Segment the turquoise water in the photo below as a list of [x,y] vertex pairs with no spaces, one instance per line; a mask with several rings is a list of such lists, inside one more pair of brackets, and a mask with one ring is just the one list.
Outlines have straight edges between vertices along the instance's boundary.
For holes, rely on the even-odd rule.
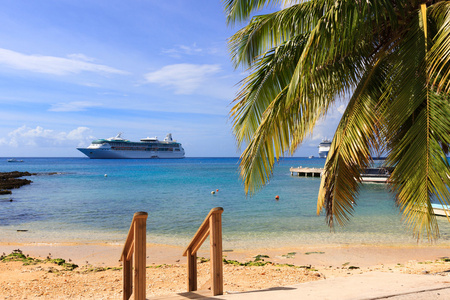
[[[316,244],[416,244],[411,232],[403,223],[392,196],[383,184],[364,184],[361,189],[354,215],[349,225],[332,233],[326,225],[324,216],[316,216],[316,202],[320,179],[291,176],[288,168],[292,166],[323,167],[324,159],[286,158],[276,166],[272,180],[253,197],[246,197],[238,172],[238,158],[189,158],[178,160],[92,160],[85,158],[24,158],[24,163],[7,163],[6,158],[0,160],[0,171],[58,172],[56,175],[40,175],[30,177],[32,184],[13,191],[12,196],[0,196],[0,242],[92,242],[123,243],[127,234],[133,214],[138,211],[146,211],[149,215],[147,223],[148,242],[173,245],[186,245],[211,208],[219,206],[224,207],[223,223],[224,247],[243,248],[274,247]],[[450,243],[450,224],[445,218],[440,218],[441,244]],[[280,195],[280,201],[275,201],[275,195]],[[29,230],[22,233],[16,230]],[[210,191],[217,190],[213,196]]]

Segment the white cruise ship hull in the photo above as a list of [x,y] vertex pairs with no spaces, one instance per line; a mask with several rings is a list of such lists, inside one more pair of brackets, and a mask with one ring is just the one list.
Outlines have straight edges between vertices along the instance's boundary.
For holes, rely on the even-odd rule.
[[184,158],[184,153],[180,151],[172,151],[174,152],[166,151],[138,151],[120,150],[116,150],[108,148],[93,149],[91,148],[76,148],[81,152],[87,156],[92,159],[141,159],[162,158],[160,159]]
[[326,139],[325,139],[319,144],[319,148],[318,155],[319,153],[319,158],[326,158],[329,152],[331,144],[331,141]]
[[329,150],[322,150],[324,151],[319,151],[319,158],[326,158],[328,154]]

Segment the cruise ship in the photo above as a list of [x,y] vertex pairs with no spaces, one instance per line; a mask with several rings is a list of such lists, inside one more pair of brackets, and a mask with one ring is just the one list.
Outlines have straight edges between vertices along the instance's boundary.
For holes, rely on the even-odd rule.
[[328,153],[330,149],[331,143],[331,141],[327,139],[324,139],[319,145],[319,150],[318,155],[319,153],[319,158],[326,158]]
[[91,159],[146,159],[161,158],[165,159],[180,158],[185,158],[185,153],[181,144],[172,139],[172,135],[169,133],[163,141],[159,141],[157,137],[151,138],[147,137],[140,140],[140,142],[132,142],[121,137],[121,132],[115,137],[95,140],[86,148],[76,148]]

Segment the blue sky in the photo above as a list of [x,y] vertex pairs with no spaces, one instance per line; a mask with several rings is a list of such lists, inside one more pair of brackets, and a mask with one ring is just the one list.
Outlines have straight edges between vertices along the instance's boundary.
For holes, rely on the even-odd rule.
[[[125,1],[107,0],[47,0],[43,1],[25,0],[2,0],[0,15],[0,157],[47,156],[84,156],[74,148],[89,145],[94,138],[109,138],[122,131],[124,139],[135,140],[148,136],[163,139],[167,133],[172,133],[174,139],[182,143],[188,157],[223,156],[239,156],[243,149],[237,149],[229,117],[231,103],[245,74],[243,69],[233,70],[226,41],[240,27],[227,27],[221,0],[129,0]],[[297,151],[295,156],[317,155],[317,147],[322,138],[332,138],[343,107],[342,102],[317,126],[312,136]]]

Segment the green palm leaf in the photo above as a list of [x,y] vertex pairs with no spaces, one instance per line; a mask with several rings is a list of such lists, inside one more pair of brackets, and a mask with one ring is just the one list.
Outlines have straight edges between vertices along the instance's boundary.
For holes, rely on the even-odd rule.
[[[241,172],[247,192],[253,193],[270,179],[274,163],[288,151],[292,154],[308,134],[312,133],[315,123],[326,114],[336,99],[346,97],[350,99],[335,134],[326,162],[318,199],[318,212],[325,210],[327,223],[344,225],[349,220],[356,202],[361,179],[361,171],[370,165],[372,153],[387,152],[386,166],[394,168],[389,182],[406,221],[419,238],[425,231],[429,238],[437,237],[439,233],[436,219],[432,213],[431,202],[436,201],[449,205],[450,167],[446,155],[450,148],[450,113],[448,92],[450,88],[450,7],[449,1],[427,1],[425,5],[416,1],[396,0],[341,1],[313,0],[303,1],[277,12],[253,17],[246,26],[237,32],[229,41],[232,60],[236,67],[241,65],[249,68],[250,74],[244,81],[231,112],[234,130],[239,145],[247,145],[241,157]],[[242,0],[224,0],[228,23],[249,19],[253,12],[272,5],[277,5],[284,1]]]

